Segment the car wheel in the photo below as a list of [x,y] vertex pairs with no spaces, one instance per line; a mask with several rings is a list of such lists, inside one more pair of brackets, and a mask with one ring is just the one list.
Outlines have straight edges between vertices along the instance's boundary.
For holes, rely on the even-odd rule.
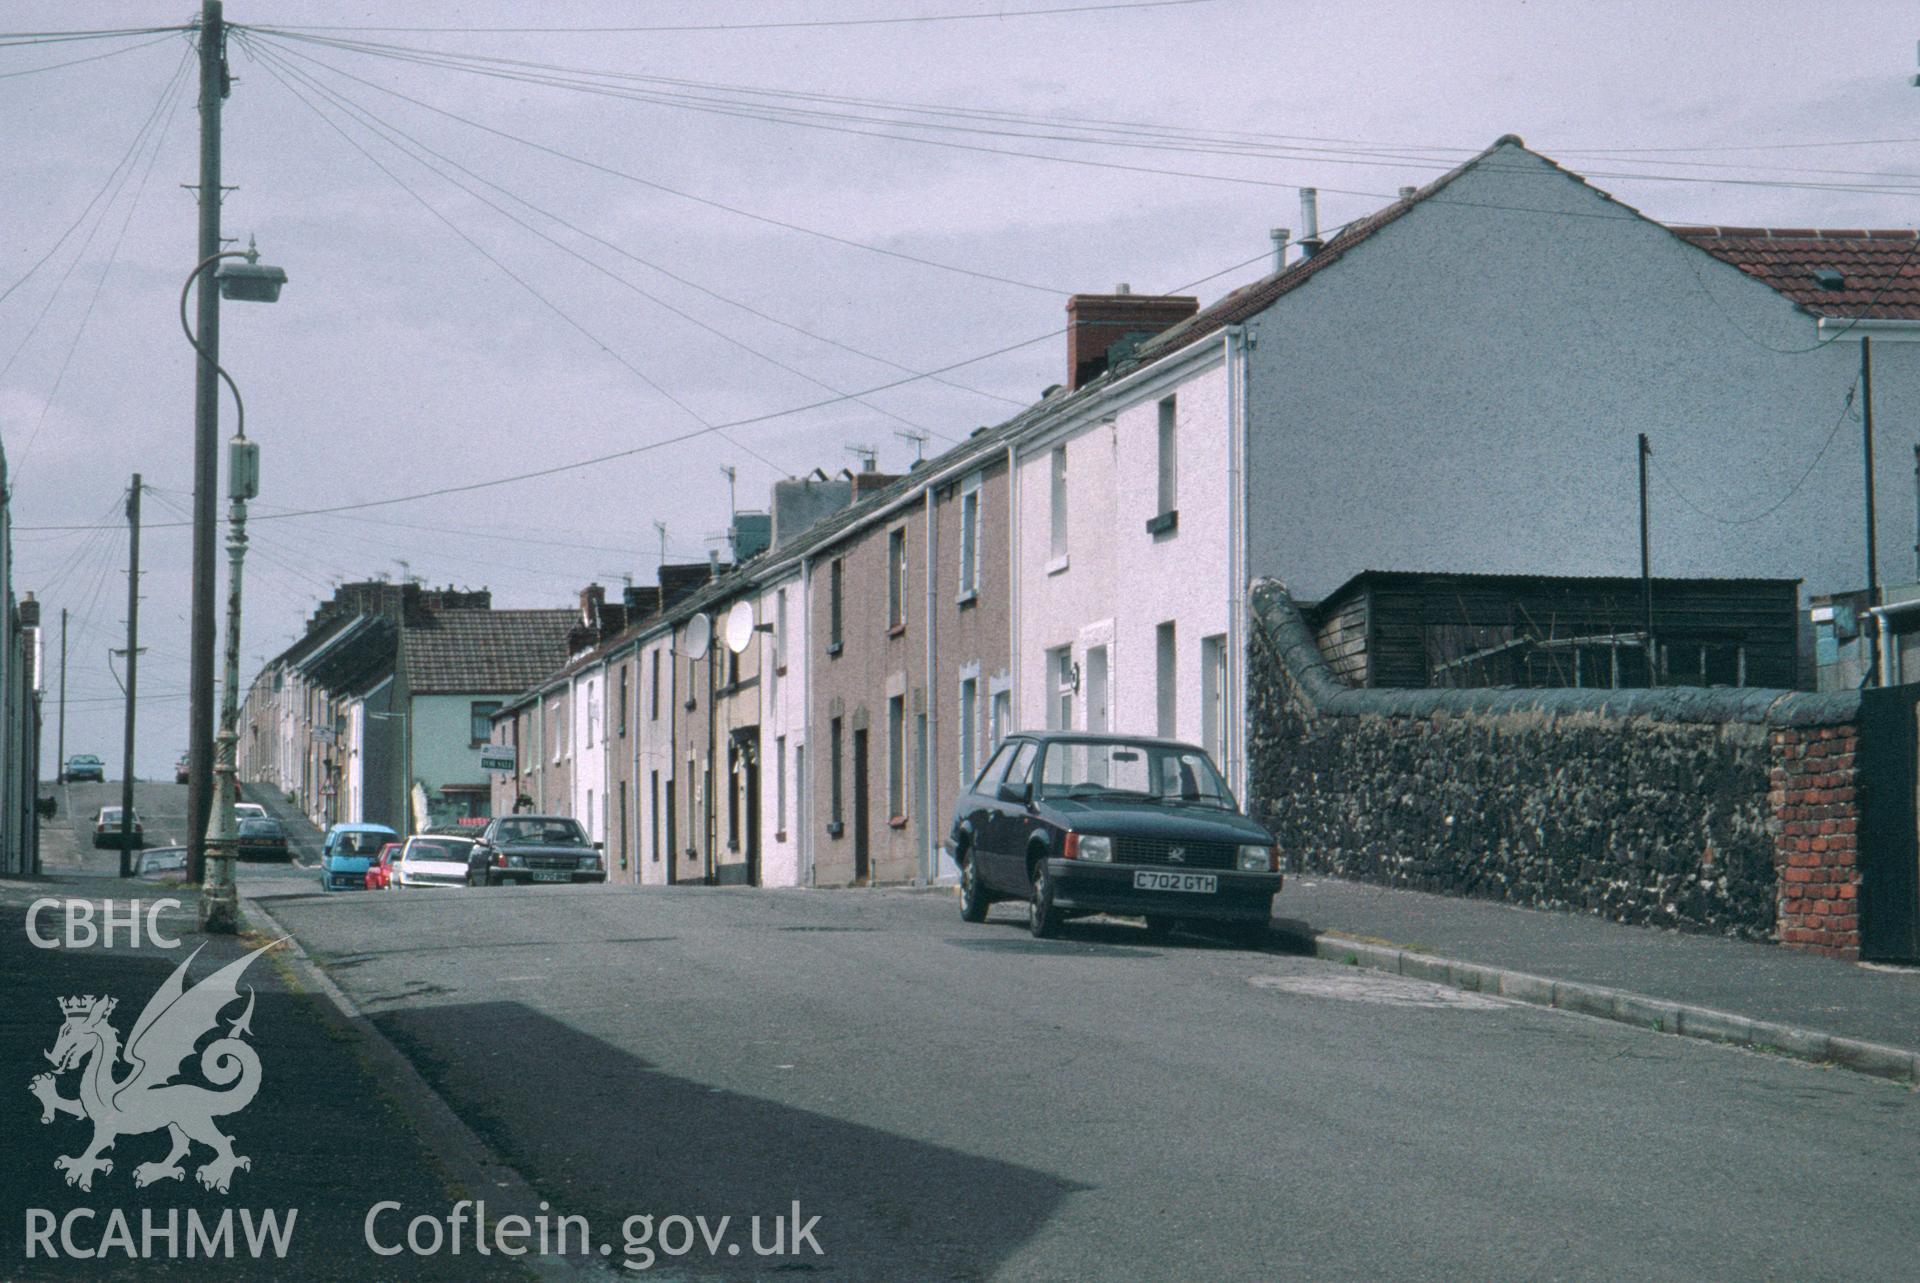
[[980,882],[977,859],[969,858],[962,869],[960,883],[960,914],[964,922],[973,923],[983,922],[987,916],[990,903]]
[[1032,874],[1032,893],[1030,911],[1030,932],[1036,938],[1047,938],[1057,935],[1060,924],[1060,916],[1054,905],[1054,892],[1053,883],[1044,858],[1035,862]]
[[1178,924],[1178,919],[1166,915],[1150,914],[1145,917],[1146,931],[1150,938],[1157,940],[1163,940],[1170,936]]

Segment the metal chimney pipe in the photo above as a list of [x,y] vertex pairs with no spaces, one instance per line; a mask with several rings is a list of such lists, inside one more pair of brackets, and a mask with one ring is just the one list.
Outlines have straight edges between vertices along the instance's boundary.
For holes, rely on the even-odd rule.
[[1274,228],[1269,231],[1273,249],[1273,271],[1278,272],[1284,270],[1286,247],[1291,237],[1290,229],[1284,228]]
[[1310,257],[1321,248],[1323,243],[1320,238],[1317,210],[1317,188],[1301,187],[1300,192],[1301,220],[1303,227],[1300,243],[1303,257]]

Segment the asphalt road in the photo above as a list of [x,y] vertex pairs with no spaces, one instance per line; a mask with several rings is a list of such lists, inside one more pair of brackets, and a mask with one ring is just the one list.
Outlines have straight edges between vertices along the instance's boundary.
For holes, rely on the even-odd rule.
[[[459,1112],[561,1211],[588,1215],[600,1233],[630,1214],[820,1215],[812,1274],[844,1279],[1201,1279],[1910,1278],[1919,1235],[1920,1097],[1891,1084],[1326,964],[1185,938],[1150,946],[1132,926],[1080,925],[1061,941],[1030,940],[1020,906],[999,906],[986,926],[962,925],[950,894],[577,888],[316,895],[290,879],[304,871],[248,867],[246,881]],[[767,1261],[721,1257],[721,1272],[776,1277]]]

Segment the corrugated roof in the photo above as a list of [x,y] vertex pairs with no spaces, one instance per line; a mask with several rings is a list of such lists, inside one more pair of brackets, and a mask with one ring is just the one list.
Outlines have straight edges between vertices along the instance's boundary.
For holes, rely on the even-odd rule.
[[1877,319],[1920,319],[1920,239],[1913,230],[1717,227],[1676,226],[1669,229],[1680,238],[1766,284],[1818,316]]
[[404,646],[406,679],[410,694],[492,693],[511,694],[521,691],[555,668],[555,659],[565,657],[569,632],[579,616],[571,609],[454,610],[424,613],[406,625]]

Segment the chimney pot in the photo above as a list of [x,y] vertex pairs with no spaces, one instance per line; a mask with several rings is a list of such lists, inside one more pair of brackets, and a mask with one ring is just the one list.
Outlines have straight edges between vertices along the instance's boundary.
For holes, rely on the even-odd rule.
[[1277,272],[1283,270],[1285,266],[1285,255],[1286,247],[1291,238],[1291,231],[1287,228],[1272,228],[1269,234],[1273,249],[1273,270]]
[[1115,287],[1114,294],[1125,296],[1131,293],[1129,284],[1125,282],[1120,282]]
[[1323,243],[1320,237],[1317,209],[1317,189],[1312,187],[1301,187],[1300,193],[1301,218],[1303,227],[1300,243],[1303,257],[1310,257],[1320,249]]
[[1416,186],[1401,186],[1399,189],[1399,196],[1402,201],[1411,200],[1417,192]]

